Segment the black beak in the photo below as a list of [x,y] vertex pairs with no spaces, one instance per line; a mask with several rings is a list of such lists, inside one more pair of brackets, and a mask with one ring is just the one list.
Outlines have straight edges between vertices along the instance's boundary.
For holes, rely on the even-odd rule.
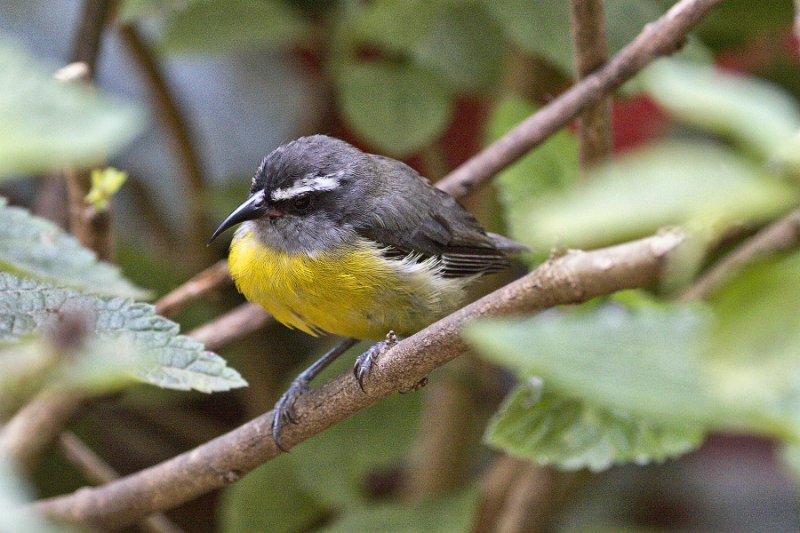
[[262,190],[255,193],[232,212],[219,226],[213,233],[207,243],[208,245],[221,233],[235,225],[245,221],[255,219],[267,214],[268,210],[264,197],[264,191]]

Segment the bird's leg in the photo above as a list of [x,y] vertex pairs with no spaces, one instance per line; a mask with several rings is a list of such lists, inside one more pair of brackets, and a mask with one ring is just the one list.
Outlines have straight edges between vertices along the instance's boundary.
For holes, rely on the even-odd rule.
[[276,403],[274,409],[274,415],[272,427],[272,435],[277,447],[286,452],[280,442],[280,434],[283,427],[289,423],[297,423],[294,411],[294,402],[308,390],[310,381],[320,373],[331,363],[359,341],[350,337],[343,340],[297,376],[292,382],[286,391]]
[[364,381],[368,376],[372,365],[379,355],[384,351],[392,347],[397,343],[398,339],[393,331],[389,331],[386,336],[384,341],[379,342],[370,347],[367,351],[358,356],[353,368],[353,372],[356,379],[362,392],[366,392],[364,386]]

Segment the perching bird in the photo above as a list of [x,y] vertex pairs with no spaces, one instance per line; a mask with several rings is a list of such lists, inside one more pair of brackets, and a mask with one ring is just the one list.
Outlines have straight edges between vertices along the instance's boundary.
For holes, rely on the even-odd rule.
[[[263,160],[253,178],[248,198],[221,223],[210,239],[238,223],[228,259],[230,272],[239,291],[250,301],[259,304],[283,324],[313,335],[328,333],[349,338],[299,375],[276,405],[273,435],[279,447],[281,426],[293,421],[292,404],[324,367],[360,339],[382,339],[390,330],[408,336],[459,308],[465,298],[465,286],[482,274],[500,271],[509,266],[508,256],[524,250],[523,246],[499,235],[485,232],[475,218],[446,193],[433,187],[411,167],[391,158],[366,153],[341,140],[322,135],[299,138],[274,150]],[[361,387],[376,350],[371,350],[359,357],[355,373]]]

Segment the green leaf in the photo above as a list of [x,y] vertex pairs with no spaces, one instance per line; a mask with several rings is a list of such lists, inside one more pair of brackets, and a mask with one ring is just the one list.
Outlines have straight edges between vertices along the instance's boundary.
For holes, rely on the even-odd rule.
[[287,456],[283,456],[258,468],[224,491],[220,503],[220,517],[223,533],[257,532],[290,533],[308,530],[325,516],[326,510],[298,483],[297,476]]
[[[499,199],[504,208],[504,212],[510,235],[516,239],[522,239],[528,232],[527,218],[530,212],[532,201],[547,193],[568,189],[578,182],[578,173],[577,141],[570,131],[562,129],[540,146],[500,173],[495,181],[499,191]],[[489,121],[489,142],[493,142],[536,111],[537,107],[521,98],[511,96],[501,101],[494,111]]]
[[133,106],[108,98],[98,91],[77,83],[60,83],[54,80],[51,71],[31,58],[20,48],[6,40],[0,38],[0,180],[16,174],[41,173],[57,170],[67,166],[84,167],[111,156],[137,135],[142,127],[142,116]]
[[450,93],[432,73],[410,64],[375,61],[362,64],[345,65],[335,73],[339,105],[344,118],[356,134],[383,153],[396,157],[407,156],[432,142],[443,133],[450,119],[452,108]]
[[791,22],[793,15],[793,3],[789,0],[773,0],[769,2],[759,3],[755,9],[752,0],[726,0],[709,12],[708,16],[703,19],[697,30],[703,40],[718,47],[732,47],[753,40],[758,34],[785,32]]
[[121,23],[128,24],[134,23],[145,18],[162,18],[180,11],[185,10],[189,5],[202,0],[124,0],[121,4],[118,17]]
[[488,15],[481,4],[458,4],[445,4],[440,8],[429,32],[422,38],[415,42],[412,51],[415,62],[442,75],[452,88],[468,91],[483,91],[493,86],[501,76],[504,62],[505,45],[501,28]]
[[719,319],[709,341],[710,365],[719,385],[719,394],[727,401],[743,404],[757,415],[763,411],[792,420],[800,427],[800,314],[796,305],[800,298],[800,253],[796,252],[786,258],[753,266],[738,276],[714,297],[712,305]]
[[326,533],[350,533],[354,532],[373,533],[381,532],[392,533],[465,533],[470,532],[477,511],[478,495],[476,489],[407,505],[395,504],[384,504],[367,507],[361,507],[346,511],[334,524],[320,531]]
[[32,215],[25,209],[6,205],[6,200],[0,196],[0,269],[22,276],[38,279],[52,284],[68,286],[83,291],[105,295],[142,298],[148,296],[148,292],[135,286],[124,278],[116,266],[99,261],[93,252],[81,246],[77,240],[47,220]]
[[484,4],[504,29],[509,38],[518,46],[526,51],[543,57],[566,73],[572,72],[572,43],[569,18],[569,3],[562,0],[484,0]]
[[663,226],[681,224],[692,233],[704,236],[717,235],[733,224],[772,217],[793,205],[797,199],[796,191],[784,183],[774,179],[731,152],[712,144],[696,143],[663,143],[630,154],[609,165],[593,170],[584,186],[563,195],[546,195],[530,203],[524,231],[518,238],[533,248],[548,248],[556,244],[575,247],[595,247],[650,234]]
[[305,39],[310,28],[300,14],[280,0],[203,0],[191,2],[186,8],[169,18],[162,43],[165,50],[171,52],[211,53],[222,54],[240,51],[255,46],[267,48],[279,48]]
[[[485,0],[485,5],[505,30],[510,39],[523,49],[546,59],[565,73],[573,72],[573,50],[570,23],[569,2],[558,0]],[[605,0],[606,30],[610,54],[615,53],[634,38],[646,24],[658,18],[664,10],[657,2],[650,0],[641,0],[634,2],[627,0]]]
[[414,437],[421,407],[422,394],[393,395],[291,450],[289,457],[302,485],[307,492],[330,507],[337,508],[365,502],[366,477],[371,472],[397,467],[404,459]]
[[700,445],[704,435],[700,427],[687,424],[663,424],[632,415],[620,410],[605,409],[580,400],[568,398],[554,393],[546,393],[538,400],[540,394],[523,385],[516,388],[506,400],[487,428],[485,439],[486,443],[516,456],[532,460],[541,465],[551,465],[567,470],[587,468],[593,471],[601,471],[617,464],[631,463],[642,464],[658,462],[687,453]]
[[[137,367],[137,379],[160,387],[182,390],[194,389],[203,392],[223,391],[243,386],[247,383],[217,355],[204,350],[201,343],[179,334],[179,326],[173,322],[155,314],[153,306],[123,298],[102,298],[21,278],[5,273],[0,273],[0,343],[15,342],[28,335],[46,333],[55,330],[59,321],[66,315],[78,315],[85,320],[89,332],[96,334],[101,341],[121,341],[129,344],[148,365],[143,368]],[[113,355],[105,352],[110,361]]]
[[747,431],[795,441],[800,440],[800,386],[800,362],[766,346],[757,353],[747,352],[750,359],[726,352],[737,339],[718,345],[713,341],[740,324],[725,325],[728,319],[721,315],[718,319],[699,306],[673,306],[660,309],[643,309],[632,313],[608,306],[589,313],[564,315],[546,314],[531,319],[482,321],[467,329],[467,336],[490,360],[512,367],[521,377],[540,376],[550,390],[604,409],[616,410],[666,425],[687,424],[708,429]]
[[734,138],[767,159],[789,141],[800,129],[800,112],[793,98],[777,86],[755,78],[725,73],[713,67],[665,58],[650,65],[640,76],[645,91],[661,105],[680,120],[715,133]]
[[410,52],[419,40],[431,32],[438,14],[442,9],[442,2],[427,0],[405,0],[401,2],[394,0],[377,0],[367,3],[349,3],[345,5],[349,10],[346,14],[346,21],[355,40],[376,45],[388,51],[401,54]]

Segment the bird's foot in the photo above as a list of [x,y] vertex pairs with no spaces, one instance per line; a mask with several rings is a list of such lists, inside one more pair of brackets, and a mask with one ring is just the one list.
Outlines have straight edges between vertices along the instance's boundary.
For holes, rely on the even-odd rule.
[[357,381],[363,393],[365,391],[364,381],[368,376],[371,368],[377,358],[380,354],[396,345],[398,341],[397,337],[393,331],[389,331],[386,336],[384,341],[379,342],[370,347],[369,349],[357,357],[353,369],[354,376]]
[[283,428],[288,424],[297,424],[296,414],[294,411],[294,404],[298,398],[308,391],[309,387],[309,381],[300,375],[299,377],[294,380],[286,391],[276,403],[274,409],[274,416],[272,426],[272,436],[275,443],[281,451],[287,452],[288,450],[282,446],[280,439],[280,435]]

